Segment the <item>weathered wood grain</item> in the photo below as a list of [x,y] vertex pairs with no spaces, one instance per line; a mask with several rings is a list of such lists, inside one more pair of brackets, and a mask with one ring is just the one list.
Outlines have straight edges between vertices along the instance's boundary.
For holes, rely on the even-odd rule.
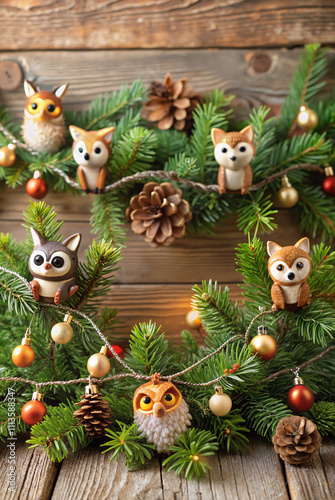
[[[100,94],[117,89],[123,84],[128,84],[138,77],[148,84],[152,80],[162,80],[167,72],[171,72],[175,79],[187,76],[190,84],[200,92],[207,92],[215,88],[220,88],[236,96],[233,106],[236,113],[236,118],[245,117],[252,108],[264,104],[276,107],[282,103],[299,60],[301,49],[219,50],[176,50],[162,51],[158,50],[110,51],[68,51],[52,52],[43,50],[39,52],[3,52],[0,56],[0,60],[17,60],[23,68],[24,77],[34,81],[43,88],[50,88],[63,80],[70,83],[69,91],[64,101],[64,108],[69,110],[88,108],[90,102]],[[4,91],[0,92],[0,100],[11,112],[17,121],[21,121],[26,100],[22,85],[12,92]],[[334,87],[335,77],[335,50],[330,53],[329,74],[327,78],[329,88]]]
[[[316,455],[312,460],[300,466],[294,466],[285,463],[286,474],[291,500],[332,500],[335,494],[334,483],[335,483],[334,474],[334,439],[328,439],[322,445],[321,452]],[[325,469],[324,462],[327,464]]]
[[8,460],[9,456],[9,449],[3,444],[0,449],[0,479],[1,483],[0,494],[0,500],[42,500],[49,499],[56,479],[59,466],[51,462],[47,456],[42,450],[42,448],[29,449],[28,444],[25,443],[27,436],[20,435],[16,441],[15,454],[15,492],[9,491],[8,486],[10,467]]
[[317,40],[323,43],[334,43],[334,3],[330,0],[322,0],[316,3],[312,0],[301,1],[292,3],[287,0],[278,0],[270,3],[265,0],[248,1],[236,0],[218,2],[214,0],[192,0],[188,1],[170,0],[104,1],[73,1],[65,0],[43,3],[32,0],[8,0],[0,6],[1,31],[0,48],[4,50],[14,50],[30,48],[68,49],[131,48],[228,47],[297,45]]

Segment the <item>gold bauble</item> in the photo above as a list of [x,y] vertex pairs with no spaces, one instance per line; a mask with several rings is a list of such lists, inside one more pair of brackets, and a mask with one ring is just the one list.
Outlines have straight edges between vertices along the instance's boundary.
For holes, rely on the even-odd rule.
[[70,324],[66,322],[61,322],[54,325],[51,331],[51,336],[54,341],[59,344],[65,344],[71,341],[71,340],[73,336],[73,330]]
[[284,208],[290,208],[297,204],[299,198],[299,194],[297,190],[293,187],[289,187],[285,186],[279,190],[278,195],[278,201],[281,207]]
[[199,318],[199,314],[197,310],[191,310],[193,311],[189,311],[186,316],[186,322],[189,327],[190,328],[195,329],[199,329],[201,326],[201,319]]
[[13,165],[15,163],[16,157],[15,151],[15,147],[12,143],[7,146],[3,146],[5,147],[0,148],[0,165],[4,167],[8,167]]
[[277,344],[274,338],[266,334],[261,335],[257,335],[251,340],[250,344],[254,349],[253,354],[257,354],[263,361],[267,361],[271,359],[276,354],[277,348]]
[[305,105],[304,105],[300,107],[299,112],[297,116],[297,122],[300,128],[305,131],[309,131],[317,127],[318,123],[318,117],[316,113],[307,106]]
[[216,393],[210,398],[209,403],[209,407],[213,414],[217,416],[224,416],[230,412],[232,405],[232,401],[230,397],[222,391],[222,387],[218,387],[215,389]]
[[21,368],[25,368],[29,366],[33,363],[35,356],[35,354],[33,350],[30,346],[31,345],[17,345],[12,352],[12,360],[13,362],[16,366]]
[[100,353],[96,353],[91,356],[88,360],[87,365],[88,372],[94,377],[95,377],[99,378],[104,376],[109,372],[110,368],[110,362],[108,358],[104,354]]

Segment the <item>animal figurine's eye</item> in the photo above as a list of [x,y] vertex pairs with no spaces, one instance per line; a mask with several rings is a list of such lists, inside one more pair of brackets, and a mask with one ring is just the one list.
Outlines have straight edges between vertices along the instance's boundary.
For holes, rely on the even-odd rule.
[[175,396],[172,394],[170,393],[166,393],[164,397],[164,401],[163,401],[165,406],[173,406],[175,404],[176,400]]
[[222,153],[227,153],[228,149],[225,147],[224,147],[221,149]]
[[34,258],[34,264],[38,266],[41,266],[43,264],[44,260],[43,256],[41,255],[36,255]]
[[298,262],[296,265],[296,266],[298,269],[302,269],[304,266],[305,265],[301,262]]
[[140,405],[141,409],[146,410],[150,410],[153,406],[153,402],[149,396],[143,396],[140,401]]
[[64,264],[64,259],[62,257],[58,256],[57,256],[53,258],[51,262],[52,266],[56,268],[61,268]]
[[285,267],[281,264],[279,264],[278,266],[277,264],[277,269],[278,271],[282,271],[284,268]]
[[49,112],[53,112],[55,110],[55,106],[50,104],[51,105],[48,105],[47,109]]
[[38,106],[37,103],[32,103],[31,106],[32,109],[35,110],[36,110]]
[[246,147],[242,146],[239,148],[240,153],[241,152],[245,152],[246,151]]
[[78,150],[79,153],[83,153],[83,148],[81,147],[79,147]]
[[101,152],[101,148],[97,147],[96,149],[95,147],[95,152],[96,154],[100,154]]

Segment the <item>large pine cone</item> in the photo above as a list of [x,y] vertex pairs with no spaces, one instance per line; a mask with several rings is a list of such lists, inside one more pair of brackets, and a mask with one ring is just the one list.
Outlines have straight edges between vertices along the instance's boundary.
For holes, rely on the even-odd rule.
[[185,224],[191,220],[192,216],[188,202],[182,199],[182,191],[168,182],[160,184],[153,182],[145,184],[142,191],[131,199],[130,205],[127,209],[126,214],[127,218],[132,221],[131,227],[134,233],[142,235],[151,246],[156,247],[162,245],[168,246],[174,242],[175,238],[181,238],[185,232]]
[[145,105],[143,111],[143,117],[152,122],[157,122],[158,128],[165,130],[170,129],[173,125],[174,129],[187,131],[191,129],[193,122],[192,113],[200,101],[201,95],[194,92],[194,87],[187,87],[188,78],[181,78],[174,85],[171,75],[167,74],[164,79],[163,83],[155,81],[151,83],[149,90],[148,100]]
[[91,437],[98,438],[104,436],[105,430],[111,423],[111,418],[112,414],[107,403],[100,394],[88,394],[81,396],[82,402],[74,403],[82,408],[74,412],[74,416],[80,423],[84,425],[87,431]]
[[291,416],[283,419],[279,422],[273,440],[275,450],[285,462],[292,464],[301,464],[310,460],[317,452],[321,444],[321,436],[318,431],[316,425],[311,421],[304,417],[296,416]]

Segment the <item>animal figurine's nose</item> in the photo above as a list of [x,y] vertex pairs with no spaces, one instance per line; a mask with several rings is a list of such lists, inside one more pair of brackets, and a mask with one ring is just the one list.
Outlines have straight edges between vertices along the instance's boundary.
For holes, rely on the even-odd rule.
[[165,408],[163,404],[159,402],[156,402],[153,407],[153,412],[155,417],[157,418],[161,418],[165,416],[166,412]]
[[230,158],[233,162],[234,160],[235,162],[236,158],[235,156],[231,156]]
[[289,280],[293,280],[295,278],[295,274],[293,272],[289,272],[287,276]]
[[89,160],[89,154],[87,153],[85,153],[84,158],[85,160]]
[[48,270],[49,269],[52,267],[50,263],[49,264],[48,262],[44,264],[44,269]]

